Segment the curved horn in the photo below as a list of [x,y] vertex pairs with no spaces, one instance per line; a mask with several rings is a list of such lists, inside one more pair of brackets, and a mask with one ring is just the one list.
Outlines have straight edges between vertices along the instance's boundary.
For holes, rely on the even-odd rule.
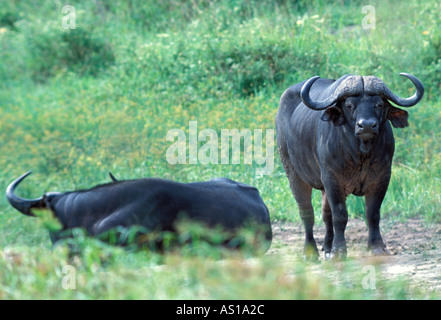
[[15,180],[7,187],[6,192],[6,197],[10,204],[16,209],[25,215],[34,216],[30,210],[33,207],[37,207],[42,201],[43,197],[35,199],[24,199],[18,196],[14,192],[15,188],[17,187],[19,183],[32,173],[32,171],[29,171],[21,176]]
[[411,80],[415,87],[416,91],[414,95],[408,98],[403,98],[399,97],[392,92],[381,80],[373,83],[374,87],[370,89],[375,91],[389,100],[393,102],[399,106],[406,107],[411,107],[417,104],[422,98],[424,94],[424,87],[420,80],[414,76],[410,74],[406,73],[400,73],[400,75],[405,77]]
[[333,104],[342,97],[352,95],[358,95],[362,93],[363,89],[363,83],[360,76],[353,75],[347,74],[336,80],[332,84],[325,88],[322,88],[322,92],[327,92],[328,96],[324,100],[320,101],[314,101],[310,96],[310,90],[315,81],[319,80],[319,76],[315,76],[306,81],[302,87],[300,94],[303,102],[306,106],[314,110],[323,110],[327,108]]
[[336,98],[334,95],[329,96],[328,98],[322,101],[313,101],[310,96],[309,93],[310,89],[315,81],[319,79],[321,77],[317,76],[315,76],[306,81],[302,87],[300,94],[303,102],[306,106],[314,110],[323,110],[335,102]]

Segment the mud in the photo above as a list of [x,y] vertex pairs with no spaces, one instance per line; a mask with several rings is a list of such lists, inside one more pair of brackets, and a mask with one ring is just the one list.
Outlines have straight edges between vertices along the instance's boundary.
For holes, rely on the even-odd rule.
[[[441,224],[428,225],[421,219],[409,219],[405,222],[399,222],[391,220],[381,220],[381,230],[383,239],[391,255],[383,257],[375,257],[367,250],[368,230],[366,223],[359,219],[350,219],[345,232],[348,251],[348,259],[355,259],[364,264],[373,263],[380,268],[383,279],[405,279],[413,286],[420,288],[427,292],[435,292],[441,294]],[[273,245],[269,253],[288,255],[292,255],[293,259],[302,259],[303,255],[304,232],[302,224],[297,224],[285,222],[276,222],[273,226]],[[319,251],[322,247],[325,231],[324,225],[314,227],[314,233]],[[324,254],[320,251],[320,260],[324,261]]]

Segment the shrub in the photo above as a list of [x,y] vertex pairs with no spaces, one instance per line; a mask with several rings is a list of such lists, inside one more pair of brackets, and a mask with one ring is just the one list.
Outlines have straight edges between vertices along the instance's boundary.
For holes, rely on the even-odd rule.
[[112,47],[103,37],[99,35],[81,28],[65,30],[58,27],[51,27],[46,30],[40,31],[32,35],[29,39],[29,51],[33,53],[30,62],[34,80],[43,81],[61,71],[72,71],[82,75],[89,75],[96,76],[101,71],[114,63],[115,59]]
[[18,13],[9,11],[0,12],[0,27],[7,27],[13,30],[15,29],[15,24],[19,19],[20,18]]

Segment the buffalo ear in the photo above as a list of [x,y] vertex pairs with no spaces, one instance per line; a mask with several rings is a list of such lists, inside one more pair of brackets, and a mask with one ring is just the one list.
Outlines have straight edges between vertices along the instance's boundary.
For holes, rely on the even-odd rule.
[[330,122],[334,125],[336,126],[340,126],[344,123],[344,119],[343,114],[340,108],[336,107],[330,107],[323,111],[321,118],[322,121]]
[[408,119],[408,112],[404,110],[397,108],[394,107],[390,105],[388,115],[388,119],[392,124],[395,128],[403,128],[409,126]]

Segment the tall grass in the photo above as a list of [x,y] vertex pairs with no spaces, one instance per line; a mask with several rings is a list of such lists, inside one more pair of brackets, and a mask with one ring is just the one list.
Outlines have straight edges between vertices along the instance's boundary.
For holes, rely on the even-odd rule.
[[[331,78],[350,73],[379,75],[397,94],[410,95],[413,89],[408,81],[397,75],[401,72],[409,72],[420,78],[426,87],[426,96],[420,104],[410,110],[410,128],[396,131],[396,153],[391,184],[383,206],[383,216],[405,218],[419,215],[432,222],[440,222],[441,165],[438,123],[441,104],[437,94],[441,85],[440,4],[435,1],[370,1],[376,7],[376,29],[364,30],[361,26],[363,2],[334,1],[332,6],[323,1],[237,1],[233,0],[161,1],[74,1],[77,30],[61,29],[62,3],[54,1],[6,1],[0,0],[0,185],[4,189],[11,180],[31,168],[35,172],[19,189],[20,194],[27,197],[36,197],[47,191],[86,188],[109,180],[107,174],[109,170],[123,179],[152,176],[185,181],[195,181],[224,176],[257,186],[270,211],[272,220],[299,220],[296,207],[276,151],[274,172],[268,176],[256,176],[255,165],[169,165],[164,155],[170,143],[165,140],[168,130],[181,129],[187,132],[189,121],[196,120],[200,129],[273,129],[280,96],[287,87],[315,75]],[[21,264],[11,263],[4,250],[1,260],[2,283],[0,298],[38,297],[36,292],[47,285],[43,279],[52,279],[54,287],[48,286],[47,297],[60,296],[70,298],[96,298],[105,285],[98,279],[92,284],[87,274],[87,292],[65,292],[57,288],[60,268],[65,262],[58,253],[51,255],[48,237],[43,226],[17,214],[2,198],[0,202],[0,247],[20,251]],[[127,259],[134,259],[147,266],[144,272],[154,290],[143,293],[141,286],[129,289],[139,276],[125,262],[111,263],[110,272],[114,278],[105,297],[186,298],[238,298],[240,289],[234,284],[237,279],[215,263],[208,266],[184,258],[187,269],[166,280],[176,269],[171,265],[163,275],[160,267],[149,269],[149,258],[129,255]],[[290,277],[283,268],[264,259],[252,267],[254,273],[245,286],[250,298],[346,297],[347,292],[313,279]],[[363,215],[363,200],[351,196],[347,201],[351,216]],[[220,278],[233,288],[231,296],[223,288],[217,294],[210,286],[223,286],[210,272],[219,272]],[[279,295],[259,294],[274,280],[284,288]],[[316,293],[299,295],[299,281],[307,281],[306,286]],[[203,279],[191,275],[193,263],[208,276]],[[318,192],[314,197],[317,220],[320,220],[320,196]],[[23,277],[10,274],[15,267],[21,270]],[[173,278],[181,284],[180,289],[172,289]],[[256,287],[259,278],[265,278],[261,288]],[[168,283],[161,292],[160,280]],[[30,282],[36,289],[24,289]],[[360,297],[373,297],[360,291]]]

